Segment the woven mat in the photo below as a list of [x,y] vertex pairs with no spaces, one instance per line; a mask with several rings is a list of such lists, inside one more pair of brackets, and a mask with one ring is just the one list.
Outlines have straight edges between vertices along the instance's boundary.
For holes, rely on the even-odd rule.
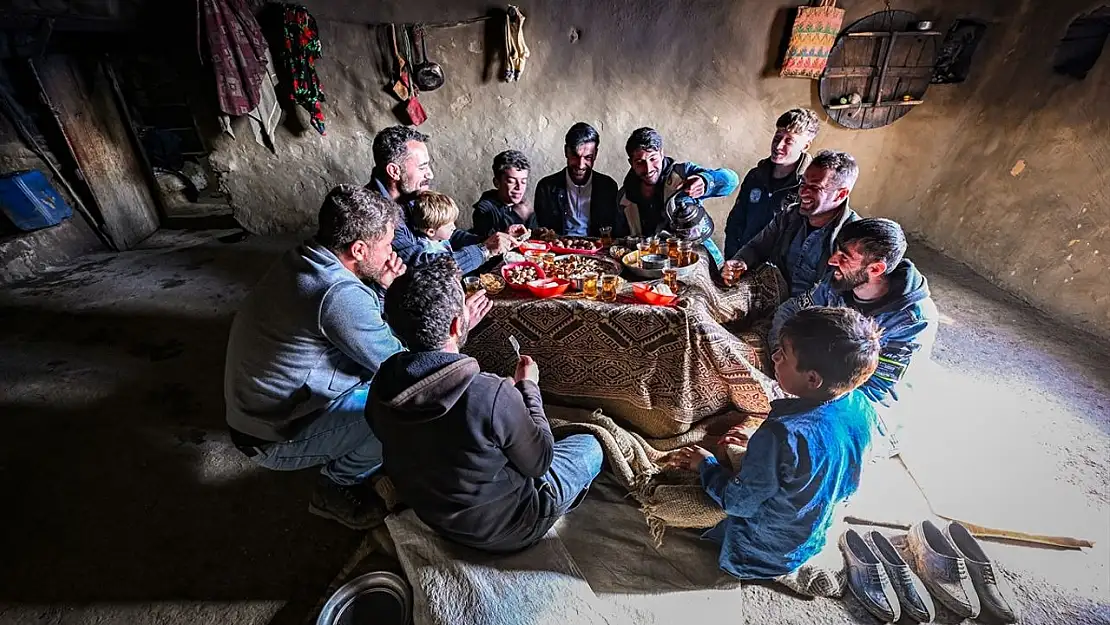
[[541,369],[541,389],[551,403],[601,410],[648,436],[661,438],[681,434],[704,418],[730,409],[745,413],[766,414],[769,410],[769,398],[774,398],[778,388],[766,373],[769,360],[763,330],[755,321],[768,319],[789,292],[777,268],[765,267],[747,274],[736,287],[725,289],[718,287],[705,262],[683,280],[679,300],[674,308],[641,304],[631,296],[631,285],[626,283],[613,304],[572,296],[540,300],[508,290],[493,298],[493,309],[469,337],[464,351],[478,360],[483,371],[511,376],[516,358],[507,338],[516,336],[524,352],[537,360]]

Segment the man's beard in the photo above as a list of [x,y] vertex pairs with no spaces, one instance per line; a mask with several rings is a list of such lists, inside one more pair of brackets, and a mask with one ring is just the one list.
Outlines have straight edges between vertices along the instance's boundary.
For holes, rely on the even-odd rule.
[[364,282],[376,282],[384,274],[385,266],[375,267],[369,260],[356,260],[356,274],[358,278]]
[[841,272],[843,277],[837,278],[835,272],[830,280],[830,286],[835,290],[842,293],[850,291],[859,286],[865,284],[868,280],[867,272],[866,268],[862,268],[852,273]]
[[402,196],[411,196],[424,189],[423,179],[419,180],[402,175],[402,177],[399,183],[399,190]]

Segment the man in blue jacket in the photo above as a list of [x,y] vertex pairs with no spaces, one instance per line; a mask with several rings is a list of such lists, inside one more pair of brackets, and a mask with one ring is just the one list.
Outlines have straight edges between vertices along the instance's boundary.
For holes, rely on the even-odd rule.
[[[434,177],[427,146],[428,136],[409,127],[397,125],[385,128],[376,135],[372,147],[375,163],[371,181],[365,187],[401,205],[403,217],[397,225],[392,245],[393,249],[405,264],[417,266],[444,252],[429,251],[413,233],[410,214],[410,199],[419,191],[428,190]],[[497,233],[484,240],[468,231],[456,230],[449,241],[455,261],[463,273],[469,273],[477,269],[489,259],[510,250],[514,242],[507,233]]]
[[571,127],[565,137],[564,149],[567,165],[564,169],[542,179],[537,186],[535,197],[535,213],[540,226],[552,230],[561,236],[589,237],[600,237],[600,228],[609,227],[616,230],[618,184],[610,177],[594,170],[594,165],[598,152],[600,137],[596,129],[584,122],[578,122]]
[[828,260],[832,272],[809,293],[791,299],[780,306],[774,318],[771,334],[773,343],[784,324],[801,310],[813,306],[847,307],[873,319],[882,330],[879,367],[859,389],[871,400],[888,407],[898,399],[898,388],[914,360],[928,361],[937,332],[939,314],[931,298],[927,282],[910,260],[904,258],[907,244],[902,228],[890,219],[866,218],[844,225],[837,238],[835,252]]
[[[321,206],[316,237],[287,252],[275,263],[242,304],[232,325],[226,354],[224,388],[227,421],[233,443],[257,465],[274,470],[294,470],[323,465],[309,511],[356,529],[367,529],[381,520],[364,479],[382,463],[381,445],[363,418],[369,383],[383,361],[404,348],[383,318],[382,292],[407,268],[391,247],[400,213],[395,203],[365,188],[342,184],[331,191]],[[490,303],[481,291],[467,301],[469,319],[475,324],[489,311]]]
[[777,120],[769,157],[762,160],[748,172],[742,183],[733,208],[728,216],[725,229],[725,258],[731,258],[779,214],[798,201],[798,191],[806,168],[812,159],[807,151],[818,133],[821,124],[815,112],[804,108],[794,108],[781,115]]
[[623,218],[615,235],[652,236],[664,231],[683,239],[702,243],[718,266],[725,260],[711,238],[714,230],[713,221],[702,204],[702,199],[727,196],[737,189],[739,181],[736,172],[725,168],[711,170],[689,162],[678,162],[664,155],[662,137],[655,129],[644,127],[634,131],[625,144],[631,167],[624,180],[618,201]]

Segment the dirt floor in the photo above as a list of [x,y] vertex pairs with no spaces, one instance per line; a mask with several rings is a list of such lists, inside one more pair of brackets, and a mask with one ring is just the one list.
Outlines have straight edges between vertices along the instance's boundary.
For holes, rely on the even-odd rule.
[[[310,618],[317,601],[361,541],[361,535],[306,513],[314,472],[278,474],[255,469],[229,444],[223,423],[222,366],[227,331],[237,303],[289,240],[220,233],[160,232],[136,251],[86,257],[72,266],[0,292],[0,412],[8,434],[0,440],[0,492],[4,492],[4,530],[0,539],[0,624],[190,623],[299,624]],[[1085,494],[1087,507],[1110,525],[1110,346],[1060,327],[953,262],[917,246],[911,255],[930,281],[944,320],[933,359],[949,372],[998,394],[1006,413],[981,415],[997,421],[997,438],[1032,439],[1041,452],[1022,462]],[[1023,598],[1024,624],[1110,623],[1110,529],[1104,529],[1096,548],[1079,553],[988,543],[988,551],[1005,563]],[[744,586],[747,623],[875,623],[856,606],[803,600],[767,586]],[[1046,505],[1032,497],[1029,506]]]

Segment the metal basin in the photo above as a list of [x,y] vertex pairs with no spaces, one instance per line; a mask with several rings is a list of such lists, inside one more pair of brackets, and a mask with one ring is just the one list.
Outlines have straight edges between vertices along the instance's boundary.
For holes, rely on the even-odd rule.
[[316,625],[410,625],[412,617],[412,589],[405,580],[392,572],[380,571],[362,575],[343,585],[329,598],[316,621]]

